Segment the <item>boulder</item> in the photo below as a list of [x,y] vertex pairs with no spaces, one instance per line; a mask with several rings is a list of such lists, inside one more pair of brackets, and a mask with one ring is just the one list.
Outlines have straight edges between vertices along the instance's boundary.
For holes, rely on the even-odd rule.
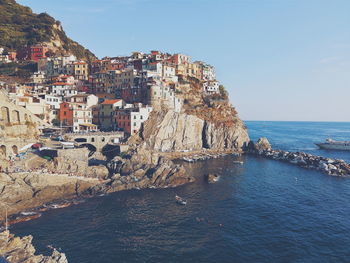
[[270,150],[272,149],[271,145],[266,137],[261,137],[263,138],[259,138],[257,142],[254,145],[254,150],[258,152],[267,151],[265,150]]
[[103,165],[98,165],[100,166],[91,166],[87,167],[86,171],[86,175],[84,176],[88,177],[102,179],[107,179],[109,176],[109,171],[107,167]]
[[215,174],[207,174],[205,177],[208,183],[214,183],[218,181],[220,177],[219,175]]

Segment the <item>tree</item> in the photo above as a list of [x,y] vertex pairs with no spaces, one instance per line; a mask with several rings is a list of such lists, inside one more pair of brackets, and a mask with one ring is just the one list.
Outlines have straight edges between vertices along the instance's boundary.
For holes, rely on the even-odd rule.
[[226,90],[224,86],[223,85],[219,85],[219,91],[221,95],[221,96],[226,98],[228,95]]

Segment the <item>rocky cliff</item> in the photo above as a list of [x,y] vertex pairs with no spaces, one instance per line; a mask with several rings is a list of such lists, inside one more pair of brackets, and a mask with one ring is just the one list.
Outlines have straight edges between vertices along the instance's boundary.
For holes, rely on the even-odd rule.
[[[130,143],[141,143],[144,149],[152,150],[161,152],[182,151],[196,151],[206,149],[221,151],[241,151],[246,148],[250,140],[247,129],[238,116],[237,112],[229,102],[226,91],[222,90],[220,94],[209,95],[204,93],[199,83],[187,79],[185,84],[180,85],[176,90],[177,96],[183,100],[183,106],[180,112],[164,108],[160,110],[153,111],[148,120],[144,123],[144,128],[139,132],[139,139],[131,138]],[[185,80],[181,80],[183,84]]]
[[228,124],[224,122],[217,122],[203,119],[196,115],[192,115],[185,112],[175,112],[171,110],[164,112],[159,111],[153,112],[145,124],[143,129],[140,134],[141,137],[144,141],[144,148],[162,152],[179,151],[187,150],[192,151],[206,149],[219,150],[226,151],[224,150],[242,151],[249,141],[247,130],[241,120],[237,118],[235,122]]
[[68,262],[64,253],[61,253],[54,249],[51,256],[35,255],[35,249],[32,243],[33,236],[26,236],[22,238],[16,237],[12,234],[6,231],[0,233],[0,262],[2,256],[8,263],[17,263],[21,262],[28,263],[66,263]]

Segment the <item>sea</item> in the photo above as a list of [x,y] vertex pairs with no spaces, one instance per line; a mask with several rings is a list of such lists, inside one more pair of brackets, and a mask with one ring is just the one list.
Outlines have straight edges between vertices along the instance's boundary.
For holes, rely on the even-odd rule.
[[[338,178],[282,162],[251,156],[227,156],[222,158],[189,164],[185,164],[187,172],[197,176],[196,182],[175,188],[136,190],[124,191],[88,199],[84,203],[66,208],[47,211],[38,219],[14,225],[11,230],[18,236],[33,235],[33,241],[38,253],[49,254],[51,250],[46,246],[51,245],[65,253],[69,262],[78,263],[155,262],[336,262],[350,262],[350,178]],[[292,151],[303,151],[318,155],[350,161],[350,152],[320,150],[314,143],[323,141],[329,137],[339,140],[350,140],[350,123],[292,122],[257,122],[246,122],[251,138],[255,140],[262,136],[267,137],[274,148]],[[203,174],[216,173],[222,176],[217,183],[209,184],[203,179]],[[187,200],[187,205],[183,206],[176,203],[174,198],[176,194]],[[235,163],[234,160],[242,160],[243,164]]]

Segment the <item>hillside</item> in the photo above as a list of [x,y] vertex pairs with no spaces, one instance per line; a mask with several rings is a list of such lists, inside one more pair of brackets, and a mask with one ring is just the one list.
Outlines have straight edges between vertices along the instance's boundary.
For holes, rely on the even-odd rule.
[[16,50],[22,46],[43,43],[47,44],[56,54],[64,54],[68,53],[73,54],[80,59],[85,59],[89,60],[96,57],[93,53],[86,49],[78,43],[68,38],[59,21],[56,20],[46,13],[36,14],[28,7],[23,6],[19,4],[14,0],[0,0],[0,47],[4,47],[10,50]]

